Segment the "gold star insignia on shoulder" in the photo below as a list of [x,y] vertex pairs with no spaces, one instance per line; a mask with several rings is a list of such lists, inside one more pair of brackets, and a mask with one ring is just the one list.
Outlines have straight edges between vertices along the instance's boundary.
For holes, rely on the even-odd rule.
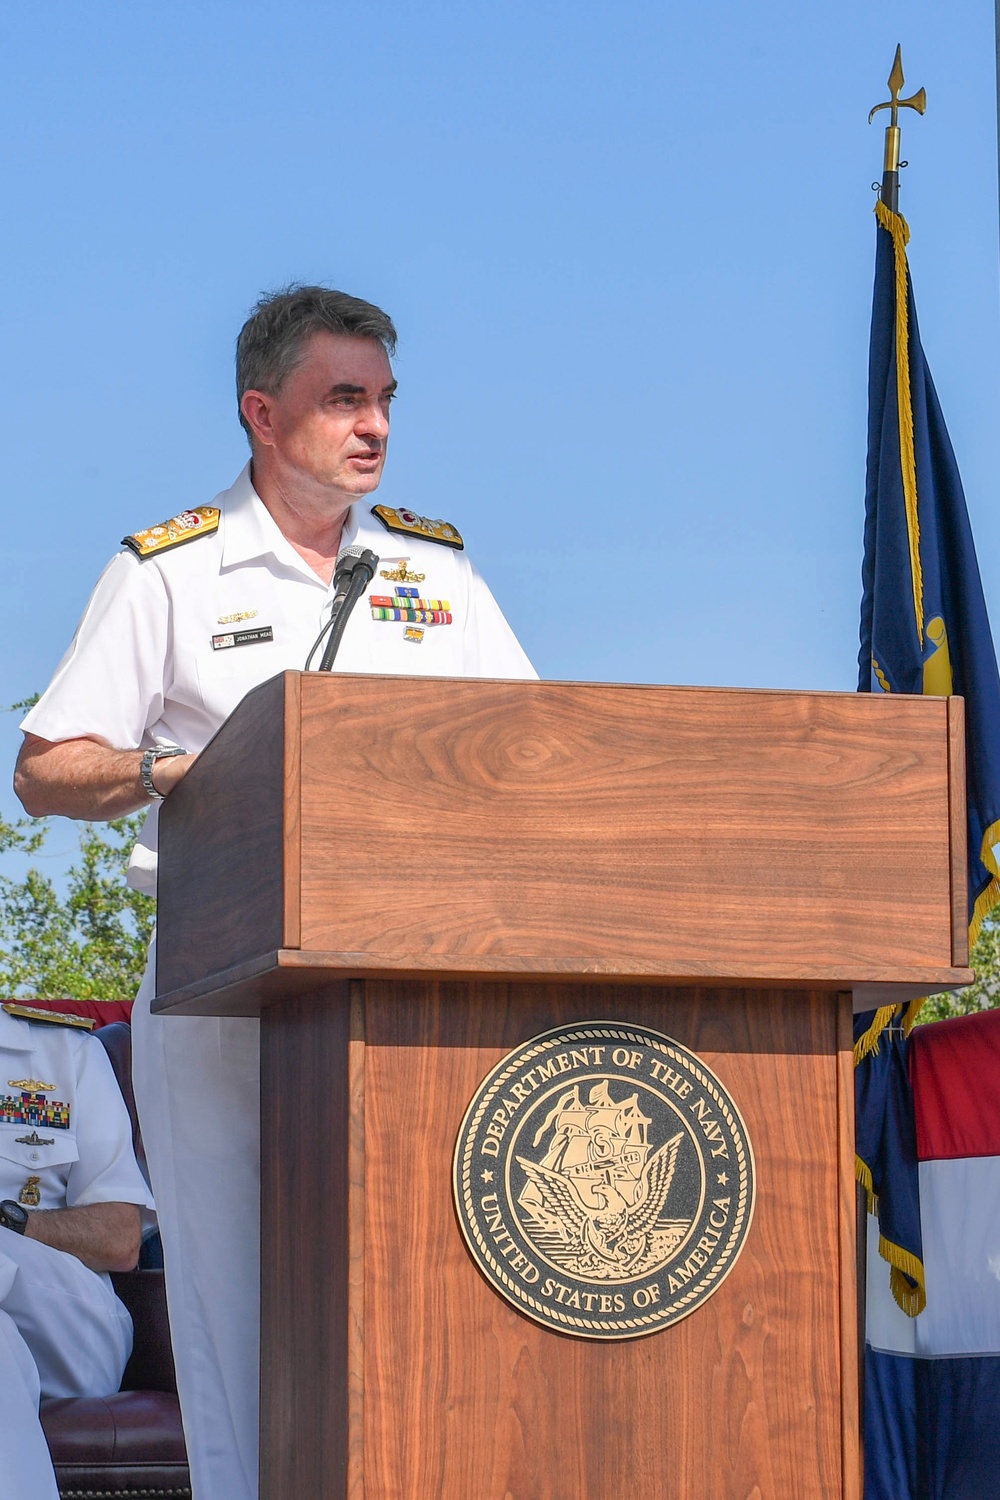
[[210,535],[219,529],[221,511],[215,506],[204,506],[183,511],[173,518],[123,538],[121,543],[132,551],[142,560],[203,536]]
[[465,549],[462,536],[450,523],[421,516],[409,509],[377,505],[370,511],[387,530],[393,533],[418,536],[459,550]]

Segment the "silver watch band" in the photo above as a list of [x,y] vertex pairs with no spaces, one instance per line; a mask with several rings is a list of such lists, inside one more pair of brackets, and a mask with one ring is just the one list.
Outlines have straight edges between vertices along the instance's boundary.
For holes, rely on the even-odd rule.
[[156,787],[152,779],[152,767],[158,759],[172,758],[187,753],[182,747],[156,745],[145,750],[142,757],[140,769],[140,778],[144,789],[151,800],[159,801],[163,799],[163,795]]

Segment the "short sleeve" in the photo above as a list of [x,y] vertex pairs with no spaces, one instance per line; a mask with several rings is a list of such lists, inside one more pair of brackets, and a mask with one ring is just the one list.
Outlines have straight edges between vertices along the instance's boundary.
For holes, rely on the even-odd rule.
[[514,679],[537,679],[538,675],[501,611],[485,581],[470,562],[469,606],[466,623],[466,655],[469,662],[475,664],[474,675],[487,678]]
[[76,1136],[79,1158],[71,1167],[66,1188],[66,1207],[78,1207],[105,1202],[128,1202],[150,1210],[155,1206],[133,1151],[131,1121],[108,1057],[99,1041],[89,1036],[83,1038],[77,1059]]
[[93,591],[70,646],[45,693],[21,722],[21,729],[51,742],[84,737],[99,737],[118,749],[139,749],[148,725],[156,722],[162,711],[165,693],[164,675],[169,635],[169,604],[159,571],[128,553],[118,553],[107,566]]

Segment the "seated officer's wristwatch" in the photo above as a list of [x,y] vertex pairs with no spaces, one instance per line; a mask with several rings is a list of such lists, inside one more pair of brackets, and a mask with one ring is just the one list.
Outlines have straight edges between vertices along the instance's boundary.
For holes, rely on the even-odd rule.
[[152,779],[152,769],[154,764],[158,759],[171,758],[188,753],[180,746],[156,745],[145,750],[142,756],[140,771],[140,778],[144,789],[149,797],[156,801],[163,800],[163,794],[156,787]]
[[27,1226],[28,1218],[27,1210],[20,1204],[12,1200],[2,1200],[0,1204],[0,1226],[7,1228],[23,1235]]

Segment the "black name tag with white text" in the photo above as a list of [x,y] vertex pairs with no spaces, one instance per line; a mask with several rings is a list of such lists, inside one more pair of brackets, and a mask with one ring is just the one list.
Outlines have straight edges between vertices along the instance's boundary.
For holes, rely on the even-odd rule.
[[212,648],[217,651],[238,646],[242,646],[273,641],[273,628],[268,626],[221,634],[212,635]]

